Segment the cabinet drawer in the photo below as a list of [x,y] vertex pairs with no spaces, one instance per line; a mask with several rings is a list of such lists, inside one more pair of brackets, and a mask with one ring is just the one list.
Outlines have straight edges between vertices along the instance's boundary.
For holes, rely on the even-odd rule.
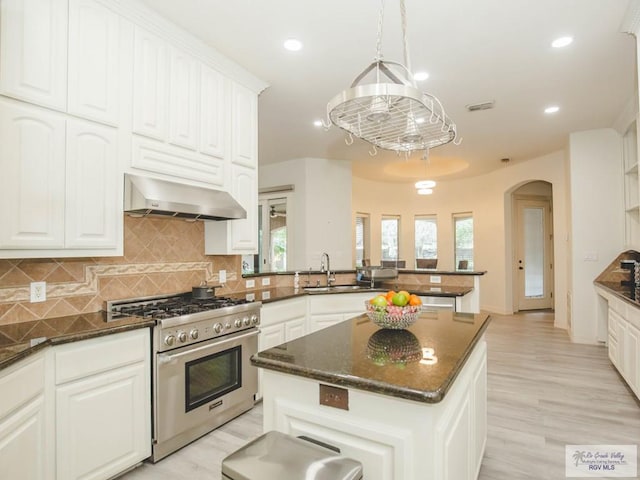
[[274,325],[280,323],[293,319],[306,317],[306,298],[304,298],[279,301],[272,304],[263,305],[261,311],[261,324],[264,326]]
[[120,333],[68,344],[56,347],[55,354],[55,373],[56,385],[137,362],[143,362],[148,357],[150,350],[150,334],[148,329],[143,329]]
[[618,343],[616,339],[610,336],[608,340],[608,354],[609,358],[613,364],[617,367],[619,366],[619,356]]
[[43,355],[38,355],[16,364],[6,369],[0,376],[0,393],[0,419],[8,413],[17,408],[25,404],[44,390],[44,381],[45,363]]

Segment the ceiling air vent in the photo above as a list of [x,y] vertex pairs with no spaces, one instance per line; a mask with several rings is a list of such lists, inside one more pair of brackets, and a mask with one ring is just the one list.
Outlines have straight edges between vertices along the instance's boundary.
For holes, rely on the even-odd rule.
[[466,105],[466,108],[471,112],[483,110],[486,110],[494,108],[495,104],[495,100],[491,101]]

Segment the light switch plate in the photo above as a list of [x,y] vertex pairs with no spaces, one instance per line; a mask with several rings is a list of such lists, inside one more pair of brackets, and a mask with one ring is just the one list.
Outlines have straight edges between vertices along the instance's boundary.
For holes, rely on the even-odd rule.
[[262,293],[262,300],[266,300],[270,299],[270,293],[269,291],[265,291],[263,292]]
[[218,277],[219,275],[219,283],[224,284],[222,283],[226,283],[226,270],[219,270]]
[[430,283],[438,284],[441,283],[441,276],[437,275],[431,275],[430,278]]
[[255,295],[254,293],[250,293],[245,295],[247,296],[245,297],[247,301],[251,302],[255,300]]
[[255,286],[255,280],[251,279],[252,280],[246,280],[246,288],[254,288]]
[[269,286],[270,284],[270,279],[269,277],[265,277],[263,278],[262,279],[262,286]]

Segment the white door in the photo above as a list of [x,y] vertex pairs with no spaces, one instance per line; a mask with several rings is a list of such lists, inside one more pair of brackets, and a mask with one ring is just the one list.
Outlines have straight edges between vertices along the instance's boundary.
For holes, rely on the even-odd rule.
[[552,307],[552,275],[553,261],[552,254],[551,215],[550,202],[546,200],[530,200],[518,199],[516,203],[517,212],[516,222],[517,230],[516,252],[517,304],[517,310],[547,309]]

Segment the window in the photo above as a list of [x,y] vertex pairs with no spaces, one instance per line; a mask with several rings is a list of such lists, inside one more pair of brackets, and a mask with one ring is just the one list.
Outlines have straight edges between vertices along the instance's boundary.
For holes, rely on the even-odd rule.
[[382,218],[381,229],[382,251],[381,260],[398,260],[399,232],[399,225],[400,217],[396,216],[385,216]]
[[429,216],[415,216],[415,259],[435,259],[438,257],[437,252],[437,220],[436,216],[433,215]]
[[369,249],[369,218],[368,214],[363,214],[359,213],[356,215],[355,232],[355,259],[357,267],[362,267],[365,259],[370,260]]
[[454,214],[455,252],[455,264],[456,270],[473,270],[473,218],[471,213],[462,213],[458,214]]

